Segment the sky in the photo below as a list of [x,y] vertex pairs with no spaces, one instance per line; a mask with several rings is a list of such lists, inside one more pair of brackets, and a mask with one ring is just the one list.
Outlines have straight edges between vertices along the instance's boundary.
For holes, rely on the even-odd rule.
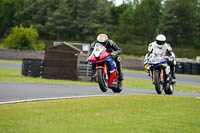
[[116,0],[116,6],[120,5],[121,3],[122,5],[123,0]]

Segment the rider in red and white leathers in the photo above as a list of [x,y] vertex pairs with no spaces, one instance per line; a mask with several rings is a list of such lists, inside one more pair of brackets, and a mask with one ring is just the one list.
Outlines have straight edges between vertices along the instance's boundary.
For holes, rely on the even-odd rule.
[[[105,48],[106,46],[107,52],[111,54],[113,59],[115,60],[117,67],[117,69],[119,73],[119,80],[122,81],[123,79],[123,74],[121,68],[121,64],[120,60],[121,60],[119,56],[122,52],[122,50],[118,47],[116,43],[110,39],[108,37],[106,34],[100,34],[96,37],[98,38],[90,45],[90,54],[91,54],[94,48],[96,43],[101,43]],[[95,71],[95,65],[93,65],[92,70],[93,68],[93,74]]]
[[[175,72],[175,66],[176,64],[174,51],[173,53],[172,48],[170,45],[171,44],[166,43],[166,38],[163,34],[159,34],[156,38],[156,41],[153,42],[149,44],[148,48],[148,52],[145,57],[144,64],[145,66],[148,60],[149,55],[154,51],[152,50],[161,50],[170,55],[170,60],[168,64],[170,65],[171,73],[173,80],[174,84],[176,82],[175,79],[176,79]],[[147,72],[149,72],[149,68],[147,68]]]

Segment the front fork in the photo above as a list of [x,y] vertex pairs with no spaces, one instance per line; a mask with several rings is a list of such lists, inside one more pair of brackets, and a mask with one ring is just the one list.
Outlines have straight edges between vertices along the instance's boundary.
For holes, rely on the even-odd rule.
[[[97,66],[96,64],[96,70],[99,69],[103,69],[105,79],[108,79],[107,68],[107,66],[104,62],[104,66]],[[96,77],[97,75],[97,70],[96,72]]]
[[[160,80],[162,84],[164,81],[164,77],[163,79],[164,71],[162,66],[160,69]],[[156,70],[157,69],[153,68],[153,72],[152,76],[153,74],[152,82],[155,83],[155,72]]]

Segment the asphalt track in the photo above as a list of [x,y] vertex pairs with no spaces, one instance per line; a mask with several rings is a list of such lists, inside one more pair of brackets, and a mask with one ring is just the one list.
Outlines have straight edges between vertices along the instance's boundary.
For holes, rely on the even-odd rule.
[[[77,97],[81,98],[82,97],[102,96],[119,95],[146,95],[144,94],[151,95],[157,95],[155,91],[155,90],[140,89],[128,88],[124,88],[122,92],[118,94],[114,93],[110,90],[108,92],[104,93],[100,91],[99,87],[95,86],[78,86],[66,85],[44,84],[22,83],[21,83],[0,82],[0,104],[15,103],[22,102],[39,101],[55,99],[77,98]],[[181,77],[180,79],[178,75],[177,79],[177,83],[191,84],[200,85],[200,78],[195,78],[185,77],[179,76]],[[123,73],[125,74],[125,78],[132,78],[137,79],[150,80],[150,76],[149,78],[145,73],[134,73],[130,72],[132,73]],[[192,93],[174,92],[172,96],[178,96],[191,97],[200,98],[200,93]],[[0,63],[0,68],[4,68],[21,69],[21,65],[4,63]]]
[[[65,85],[47,84],[43,84],[23,83],[18,83],[0,82],[0,104],[15,103],[22,102],[39,101],[55,99],[63,99],[67,98],[84,97],[101,96],[122,95],[157,95],[155,91],[154,90],[140,89],[128,88],[124,88],[122,92],[120,93],[114,93],[110,90],[107,92],[101,92],[98,86],[79,86]],[[200,98],[200,93],[192,93],[174,92],[172,96],[178,96],[191,97]]]

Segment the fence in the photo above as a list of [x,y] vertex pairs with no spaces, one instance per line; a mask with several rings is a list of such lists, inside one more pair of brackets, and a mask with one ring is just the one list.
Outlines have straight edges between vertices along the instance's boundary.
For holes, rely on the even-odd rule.
[[92,75],[92,68],[91,64],[90,64],[87,62],[85,62],[81,61],[79,65],[80,66],[79,69],[79,76],[86,76],[87,77]]

